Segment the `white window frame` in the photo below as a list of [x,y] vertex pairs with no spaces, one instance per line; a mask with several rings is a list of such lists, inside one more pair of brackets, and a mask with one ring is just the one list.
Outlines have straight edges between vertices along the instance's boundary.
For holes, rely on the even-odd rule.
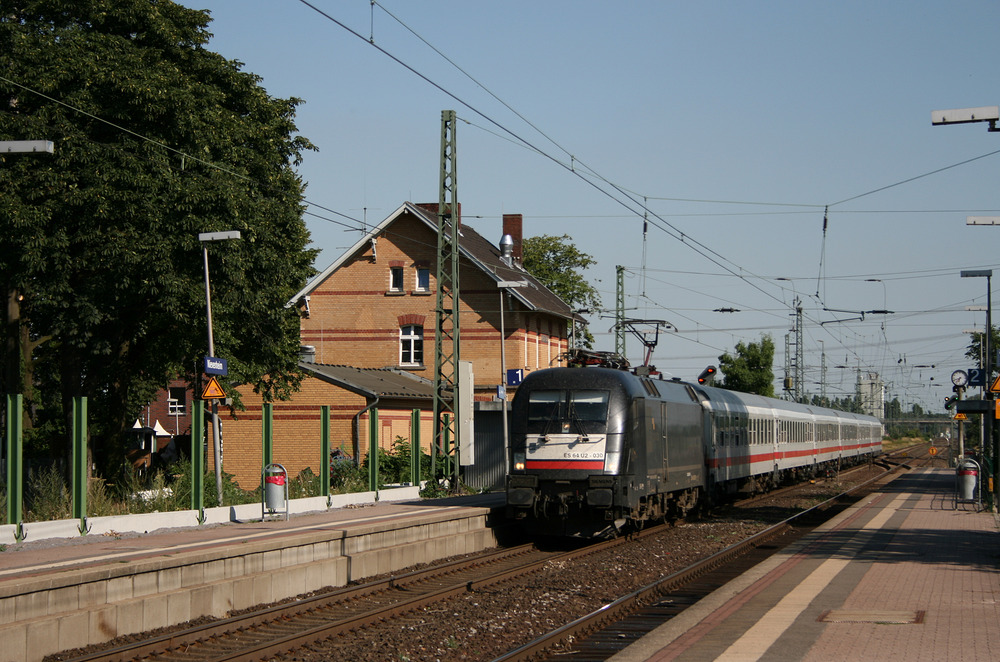
[[[168,390],[168,415],[179,416],[183,416],[187,414],[186,397],[186,391],[181,387],[170,387]],[[184,399],[178,399],[170,396],[177,391],[185,395]]]
[[[419,325],[405,325],[400,327],[399,338],[399,366],[422,366],[424,353],[423,342],[423,327]],[[403,360],[409,354],[410,361]],[[419,361],[416,357],[419,352]]]

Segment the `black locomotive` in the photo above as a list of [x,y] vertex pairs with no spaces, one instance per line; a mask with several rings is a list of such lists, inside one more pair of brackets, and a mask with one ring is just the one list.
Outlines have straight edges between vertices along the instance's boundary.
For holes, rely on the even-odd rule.
[[647,521],[681,517],[707,498],[741,489],[764,490],[790,476],[806,476],[867,458],[881,451],[882,427],[875,418],[673,380],[655,379],[619,369],[597,368],[554,368],[529,373],[512,401],[509,466],[507,480],[507,514],[533,533],[588,537],[614,534],[628,523],[638,526]]

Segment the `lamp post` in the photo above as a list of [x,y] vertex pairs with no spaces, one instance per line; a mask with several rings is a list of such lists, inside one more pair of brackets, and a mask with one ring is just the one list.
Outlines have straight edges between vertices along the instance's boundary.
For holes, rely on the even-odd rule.
[[[21,322],[21,294],[12,279],[5,284],[7,300],[5,319],[7,338],[4,350],[6,364],[2,383],[7,395],[3,421],[6,435],[4,447],[4,471],[7,487],[7,523],[15,525],[14,538],[19,542],[23,540],[25,535],[22,522],[23,488],[22,408],[25,395],[24,378],[21,368],[21,360],[26,350],[26,332]],[[54,147],[52,141],[40,140],[16,140],[12,141],[0,141],[0,153],[53,153]],[[82,483],[84,496],[86,491],[85,453],[77,454],[78,446],[73,444],[73,511],[77,514],[79,502],[77,489]],[[83,470],[83,481],[78,480],[78,468]]]
[[[208,255],[208,242],[241,239],[241,231],[224,231],[222,232],[199,233],[198,237],[203,249],[203,255],[206,301],[209,357],[215,357],[213,330]],[[213,434],[213,455],[214,459],[218,502],[219,507],[223,505],[222,475],[222,452],[218,413],[218,398],[211,398],[211,415]]]
[[[1000,119],[1000,106],[988,106],[968,108],[932,111],[932,125],[963,124],[969,123],[988,122],[988,132],[998,132],[997,123]],[[993,430],[996,418],[995,410],[990,416],[989,423],[984,426],[987,432],[986,437],[992,438],[994,445],[992,449],[993,461],[993,508],[995,512],[1000,502],[1000,463],[997,456],[1000,449],[997,445],[998,439]],[[991,369],[992,359],[989,346],[992,330],[990,311],[990,292],[988,292],[986,346],[984,368],[987,382],[984,388],[984,397],[989,400],[993,399],[991,390],[992,380]],[[988,217],[967,217],[967,225],[1000,225],[1000,219]],[[992,274],[991,270],[984,271],[962,271],[962,277],[986,277],[990,289],[989,280]],[[983,451],[987,449],[984,438]]]
[[527,281],[498,281],[497,285],[500,291],[500,328],[501,368],[501,384],[499,396],[502,403],[502,429],[505,459],[505,471],[509,469],[509,440],[507,406],[507,381],[505,355],[505,328],[504,319],[505,297],[510,288],[524,287],[528,285]]
[[[964,278],[983,277],[987,280],[986,332],[984,336],[983,345],[984,350],[983,367],[985,378],[983,393],[986,400],[993,400],[992,390],[992,368],[991,345],[992,328],[991,313],[991,284],[992,270],[962,270],[959,275]],[[993,505],[994,511],[1000,503],[1000,462],[998,462],[998,453],[1000,453],[1000,437],[994,434],[995,410],[982,415],[990,417],[987,424],[983,427],[986,433],[983,442],[983,451],[989,449],[992,457],[993,476]]]
[[[4,387],[7,394],[24,393],[20,367],[24,349],[22,342],[22,329],[20,312],[21,306],[21,293],[17,291],[12,282],[7,282],[7,302],[6,319],[8,335],[5,348],[6,370],[4,376]],[[0,154],[54,153],[54,146],[51,141],[43,140],[14,140],[12,141],[0,141]]]

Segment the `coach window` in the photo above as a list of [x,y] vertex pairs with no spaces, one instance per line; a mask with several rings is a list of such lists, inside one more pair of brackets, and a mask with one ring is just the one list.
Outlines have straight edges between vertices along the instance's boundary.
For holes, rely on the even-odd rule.
[[407,325],[400,328],[400,365],[409,367],[420,366],[423,364],[423,330],[422,326],[416,325]]

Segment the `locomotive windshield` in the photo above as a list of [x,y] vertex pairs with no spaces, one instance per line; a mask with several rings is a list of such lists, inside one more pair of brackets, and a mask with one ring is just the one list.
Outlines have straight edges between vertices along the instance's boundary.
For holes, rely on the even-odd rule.
[[528,407],[528,432],[542,434],[563,432],[570,433],[603,432],[607,423],[609,391],[591,390],[535,390],[530,393]]

